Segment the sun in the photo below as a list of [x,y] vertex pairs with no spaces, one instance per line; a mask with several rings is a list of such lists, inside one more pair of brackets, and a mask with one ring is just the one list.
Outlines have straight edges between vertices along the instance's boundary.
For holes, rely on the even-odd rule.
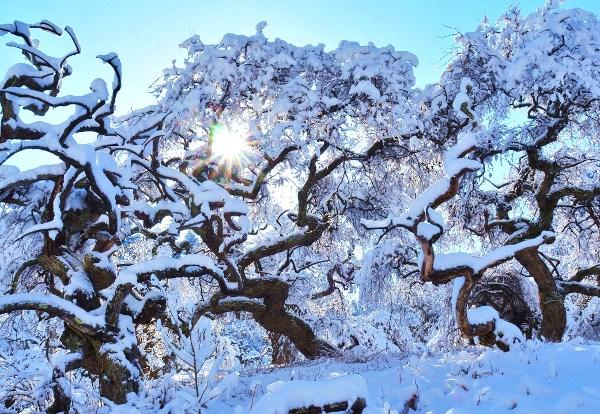
[[220,164],[225,164],[231,166],[239,166],[249,162],[249,156],[252,150],[249,140],[249,130],[242,125],[229,125],[218,123],[211,128],[210,138],[211,152],[211,158]]

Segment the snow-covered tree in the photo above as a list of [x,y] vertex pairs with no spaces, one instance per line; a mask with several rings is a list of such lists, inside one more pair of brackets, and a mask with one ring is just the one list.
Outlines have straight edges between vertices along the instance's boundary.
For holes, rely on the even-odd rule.
[[[81,50],[72,28],[65,29],[75,49],[58,59],[45,54],[29,31],[40,30],[59,36],[64,32],[52,23],[45,21],[30,25],[19,22],[1,26],[2,34],[13,35],[23,43],[8,43],[22,50],[27,62],[10,67],[0,91],[2,114],[0,155],[3,164],[22,151],[39,150],[58,158],[58,163],[23,170],[2,165],[3,225],[9,230],[3,242],[20,248],[5,252],[4,270],[11,276],[0,302],[0,314],[34,310],[61,319],[60,336],[49,347],[48,358],[70,361],[59,365],[58,375],[80,368],[99,383],[100,395],[116,403],[125,403],[129,393],[139,392],[148,355],[143,355],[138,342],[158,319],[166,321],[166,295],[173,295],[180,312],[177,323],[194,327],[203,315],[245,311],[270,332],[287,337],[306,358],[337,353],[336,349],[316,336],[311,326],[296,315],[286,303],[292,285],[298,281],[298,298],[318,301],[352,282],[353,237],[361,230],[356,214],[369,202],[368,181],[360,176],[369,161],[380,156],[399,158],[409,155],[408,141],[415,133],[410,113],[415,57],[392,49],[346,43],[329,53],[320,46],[299,48],[278,40],[270,42],[262,34],[262,24],[253,37],[227,35],[219,45],[204,45],[195,37],[185,42],[190,54],[183,68],[168,69],[157,91],[161,103],[116,120],[113,115],[121,81],[121,66],[116,54],[99,55],[115,72],[111,89],[101,78],[93,81],[87,94],[76,96],[59,93],[65,78],[73,72],[67,60]],[[190,283],[194,311],[185,314],[179,283]],[[321,283],[305,283],[307,278],[327,269]],[[68,394],[57,389],[61,407],[69,406]],[[59,124],[48,120],[65,112],[57,109],[72,110]],[[95,140],[79,139],[82,133],[95,134]]]
[[[110,87],[102,78],[91,81],[89,93],[69,96],[62,91],[74,69],[67,62],[81,50],[74,31],[48,22],[0,24],[0,30],[26,58],[9,69],[0,85],[0,258],[0,332],[0,383],[4,407],[15,412],[29,406],[52,412],[68,411],[74,397],[68,378],[84,378],[87,399],[101,398],[107,407],[165,408],[171,381],[190,382],[187,408],[195,409],[218,397],[237,376],[217,373],[226,352],[213,341],[212,330],[226,336],[234,324],[247,324],[244,334],[251,337],[258,325],[271,343],[273,363],[290,362],[296,350],[306,358],[407,349],[423,343],[442,347],[449,343],[449,321],[453,314],[463,335],[476,342],[506,349],[525,338],[511,321],[499,295],[519,294],[518,305],[541,317],[521,318],[519,324],[551,341],[562,340],[569,306],[587,307],[588,315],[598,303],[582,300],[580,295],[600,296],[598,242],[600,207],[598,125],[600,89],[600,21],[589,13],[546,6],[526,17],[511,9],[496,25],[485,22],[474,32],[458,35],[456,53],[438,82],[421,90],[414,86],[415,55],[392,48],[346,42],[329,51],[321,45],[300,47],[264,37],[262,22],[253,36],[227,35],[217,44],[205,44],[195,35],[181,44],[188,52],[185,62],[168,68],[153,86],[158,103],[117,118],[114,114],[122,80],[120,59],[113,53],[98,56],[115,73]],[[74,50],[56,58],[46,54],[31,33],[70,39]],[[15,155],[42,151],[51,165],[10,166]]]
[[[565,296],[573,293],[598,296],[600,289],[589,283],[599,272],[596,244],[598,240],[598,212],[600,189],[597,183],[598,157],[598,106],[600,73],[597,69],[600,58],[599,21],[594,15],[579,9],[563,10],[549,4],[523,18],[516,9],[511,10],[495,25],[484,23],[477,31],[457,36],[459,45],[454,58],[438,83],[427,88],[424,97],[426,110],[424,124],[429,131],[441,132],[449,147],[443,160],[446,177],[433,184],[401,215],[391,215],[387,220],[367,223],[368,227],[406,228],[414,234],[421,246],[420,270],[422,279],[441,284],[460,278],[456,309],[459,326],[467,337],[478,337],[494,331],[498,316],[489,312],[489,318],[467,318],[471,290],[487,270],[513,259],[518,272],[533,279],[539,294],[539,307],[542,317],[540,334],[548,340],[561,341],[566,325]],[[466,245],[465,240],[476,238],[476,250],[488,247],[492,250],[481,258],[461,253],[434,254],[434,245],[446,231],[444,220],[435,209],[450,201],[451,205],[444,210],[453,230],[443,246]],[[438,121],[454,117],[463,120],[452,127]]]
[[[126,166],[119,165],[111,155],[121,140],[110,126],[110,116],[114,112],[116,96],[121,86],[121,70],[118,56],[111,54],[97,56],[115,70],[114,80],[110,89],[102,79],[92,80],[89,93],[76,96],[59,94],[64,79],[73,72],[67,60],[80,52],[80,46],[72,29],[68,27],[64,30],[72,41],[74,50],[59,57],[49,56],[36,46],[40,43],[32,37],[30,30],[41,30],[60,37],[64,31],[48,21],[30,25],[19,22],[0,26],[0,34],[15,36],[20,42],[11,42],[7,45],[21,49],[27,61],[11,67],[4,78],[0,95],[2,109],[1,140],[3,227],[20,229],[18,234],[8,232],[4,247],[19,246],[21,251],[10,250],[12,261],[4,261],[3,270],[12,272],[9,291],[0,298],[0,313],[30,310],[44,312],[63,321],[62,346],[73,357],[62,367],[66,370],[82,367],[98,380],[101,394],[117,402],[125,400],[128,392],[136,392],[139,388],[138,352],[133,334],[133,316],[122,315],[124,302],[132,286],[132,280],[119,274],[110,257],[118,248],[123,220],[121,208],[129,203],[132,188]],[[24,171],[4,164],[16,154],[33,149],[57,156],[57,164],[36,166]],[[51,123],[42,117],[59,108],[72,111],[61,122]],[[82,132],[98,133],[96,140],[89,144],[80,144],[75,137]],[[43,119],[31,120],[33,114]]]
[[[158,204],[145,214],[146,228],[168,221],[155,238],[155,246],[169,244],[170,255],[182,255],[178,263],[188,263],[193,254],[207,254],[222,269],[209,299],[198,304],[194,317],[244,311],[271,333],[285,336],[308,358],[337,352],[333,347],[316,337],[310,325],[298,317],[287,303],[292,285],[294,301],[306,309],[305,302],[321,300],[351,282],[357,262],[351,259],[358,232],[364,232],[357,219],[369,203],[371,183],[362,173],[371,167],[370,162],[384,156],[403,159],[413,153],[407,144],[417,131],[410,115],[414,81],[411,71],[417,60],[409,53],[346,42],[328,53],[320,46],[297,47],[280,40],[270,41],[262,34],[263,24],[258,24],[255,36],[226,35],[218,45],[206,45],[196,35],[183,43],[189,54],[183,66],[168,68],[156,86],[159,105],[133,114],[123,121],[140,137],[135,143],[147,151],[131,156],[137,188],[144,188],[144,203],[149,198]],[[207,192],[210,203],[203,207],[193,205],[197,186]],[[185,277],[181,264],[172,268],[164,277]],[[185,231],[196,242],[178,246],[177,239]],[[306,280],[320,274],[318,285]]]

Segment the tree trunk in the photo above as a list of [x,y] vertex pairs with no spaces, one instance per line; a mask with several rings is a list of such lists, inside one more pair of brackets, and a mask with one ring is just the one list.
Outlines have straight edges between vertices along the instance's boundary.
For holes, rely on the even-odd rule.
[[139,362],[140,351],[135,347],[112,353],[102,348],[108,345],[117,346],[114,339],[109,341],[95,337],[82,335],[66,327],[60,340],[69,350],[82,353],[81,367],[91,374],[98,376],[101,396],[117,404],[127,403],[127,393],[137,393],[140,388],[139,379],[140,375]]
[[195,323],[204,313],[221,314],[241,311],[251,313],[256,322],[268,331],[277,334],[286,336],[306,358],[312,359],[323,356],[339,355],[339,351],[328,343],[316,337],[311,327],[299,318],[287,312],[285,308],[285,302],[288,298],[289,286],[286,282],[275,279],[259,279],[257,280],[247,280],[244,289],[240,292],[236,292],[236,300],[230,300],[220,292],[213,295],[209,303],[197,308],[193,317]]
[[558,289],[552,274],[537,252],[537,248],[530,248],[517,253],[515,257],[533,278],[537,285],[542,316],[542,327],[541,332],[544,338],[549,341],[556,342],[561,341],[563,335],[566,327],[566,312],[564,304],[564,300]]
[[294,360],[295,352],[294,346],[286,336],[277,333],[269,332],[268,337],[271,343],[272,351],[272,364],[279,365],[286,365],[290,363]]
[[101,356],[103,368],[99,375],[100,395],[112,401],[117,404],[123,404],[127,402],[127,395],[130,393],[139,393],[139,380],[138,382],[139,373],[133,371],[124,364],[114,358],[109,354],[105,354]]
[[71,406],[70,391],[67,389],[69,385],[67,381],[64,377],[64,373],[57,369],[54,369],[52,378],[53,382],[52,390],[54,399],[53,404],[45,411],[49,414],[56,414],[60,413],[65,414],[69,414]]
[[285,335],[306,358],[312,359],[324,356],[329,356],[336,355],[340,352],[326,342],[316,337],[311,327],[299,318],[284,312],[271,312],[267,311],[254,314],[254,318],[261,326],[267,330],[278,334]]
[[495,323],[492,321],[481,324],[471,324],[467,315],[471,293],[476,283],[473,277],[468,274],[464,276],[464,281],[463,285],[460,289],[457,297],[455,311],[456,318],[459,329],[464,336],[470,339],[474,337],[479,337],[482,344],[487,346],[491,346],[497,343],[494,333]]

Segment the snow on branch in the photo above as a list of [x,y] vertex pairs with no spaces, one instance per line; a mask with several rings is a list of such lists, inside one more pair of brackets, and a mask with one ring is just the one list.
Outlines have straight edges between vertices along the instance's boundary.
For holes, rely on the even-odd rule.
[[33,168],[19,173],[8,175],[0,180],[0,191],[9,191],[13,188],[18,186],[29,185],[39,181],[50,180],[54,181],[58,178],[63,176],[66,172],[66,166],[63,164],[55,164],[53,165],[45,165]]
[[554,233],[550,232],[543,232],[540,236],[513,244],[501,246],[487,253],[483,256],[477,257],[464,253],[437,254],[435,257],[432,272],[448,272],[455,268],[466,269],[474,275],[479,275],[489,269],[514,258],[517,253],[525,249],[536,248],[544,244],[551,244],[555,239]]
[[45,312],[55,317],[62,319],[75,329],[90,335],[97,335],[105,326],[104,320],[101,316],[93,315],[87,312],[78,306],[69,301],[54,295],[48,294],[44,295],[31,293],[16,293],[14,294],[0,296],[0,314],[17,311],[30,310]]
[[214,277],[225,289],[225,291],[229,289],[228,283],[225,279],[223,270],[208,256],[199,253],[187,255],[177,258],[157,258],[142,262],[126,267],[119,273],[118,283],[130,283],[134,284],[143,279],[149,279],[150,275],[155,275],[159,280],[180,277],[193,277],[207,275]]
[[[457,140],[456,145],[447,150],[444,157],[444,167],[446,176],[430,186],[412,202],[408,209],[402,214],[398,216],[390,216],[383,220],[362,220],[363,225],[368,229],[385,229],[389,231],[391,228],[400,227],[413,231],[417,231],[416,226],[425,219],[427,210],[433,214],[437,214],[434,209],[452,197],[458,190],[459,181],[462,176],[468,172],[476,171],[483,166],[477,161],[463,157],[477,147],[477,139],[475,133],[467,133],[461,135]],[[421,231],[424,231],[422,226]]]

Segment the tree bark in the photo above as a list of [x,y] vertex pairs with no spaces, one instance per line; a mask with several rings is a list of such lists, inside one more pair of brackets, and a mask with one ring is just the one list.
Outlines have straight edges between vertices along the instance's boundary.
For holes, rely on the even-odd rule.
[[130,393],[138,393],[140,388],[138,378],[139,374],[133,371],[123,363],[112,358],[110,354],[103,354],[101,357],[102,368],[99,375],[100,395],[112,401],[117,404],[123,404],[127,402],[127,395]]
[[563,335],[566,327],[566,312],[563,298],[559,291],[551,272],[542,260],[539,255],[536,248],[530,248],[517,253],[515,257],[518,261],[534,279],[538,288],[540,306],[542,315],[541,332],[544,338],[549,341],[556,342],[561,341]]
[[295,354],[293,345],[289,339],[285,336],[277,333],[269,332],[268,337],[271,343],[272,351],[272,364],[277,365],[286,365],[292,362]]
[[71,400],[69,391],[66,389],[67,381],[64,377],[64,373],[57,369],[54,369],[53,374],[53,384],[52,388],[53,396],[54,400],[52,405],[47,409],[47,414],[69,414],[71,406]]
[[311,359],[339,354],[338,350],[326,342],[316,337],[311,327],[298,317],[287,312],[285,308],[285,302],[288,296],[289,286],[286,282],[276,279],[259,279],[257,280],[247,280],[244,289],[236,294],[245,298],[233,300],[220,292],[213,295],[209,303],[196,309],[193,322],[197,322],[201,315],[207,312],[214,314],[223,314],[229,312],[243,311],[251,313],[256,322],[269,332],[286,336],[305,357]]
[[137,393],[140,388],[139,376],[140,371],[138,362],[140,354],[135,346],[117,353],[111,352],[105,348],[119,339],[101,339],[83,335],[66,327],[60,340],[70,351],[81,352],[82,356],[82,362],[81,367],[91,374],[98,376],[101,396],[117,404],[127,403],[127,393]]
[[470,340],[478,336],[479,343],[486,346],[491,346],[495,345],[504,351],[508,351],[508,347],[500,341],[498,341],[494,332],[495,328],[495,322],[491,321],[481,324],[470,324],[467,313],[472,290],[476,284],[476,280],[469,274],[464,275],[464,283],[459,291],[455,307],[455,313],[459,329],[464,336]]

